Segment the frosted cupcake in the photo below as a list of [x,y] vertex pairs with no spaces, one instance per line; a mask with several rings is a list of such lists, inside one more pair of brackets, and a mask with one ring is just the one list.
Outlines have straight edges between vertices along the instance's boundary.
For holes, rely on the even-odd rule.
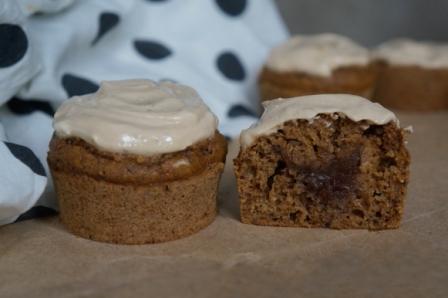
[[405,145],[406,131],[399,127],[399,121],[393,113],[380,105],[358,96],[343,94],[325,94],[273,100],[264,103],[265,109],[260,121],[241,133],[241,149],[238,156],[234,161],[240,199],[241,221],[248,224],[279,226],[332,228],[337,229],[365,229],[376,230],[398,228],[402,217],[409,174],[410,157]]
[[425,42],[419,42],[407,39],[397,39],[385,43],[381,45],[375,50],[373,55],[380,63],[380,71],[374,96],[375,100],[391,108],[395,108],[405,110],[426,111],[431,110],[448,109],[448,45]]
[[262,100],[326,93],[345,93],[363,96],[368,98],[372,95],[376,74],[376,68],[372,66],[368,50],[346,37],[333,34],[322,34],[309,36],[295,36],[272,50],[260,75],[259,82],[260,95]]
[[218,182],[223,169],[226,151],[226,141],[217,130],[217,120],[194,90],[186,86],[165,82],[159,84],[148,80],[104,81],[97,93],[74,97],[62,105],[55,114],[54,125],[55,133],[50,145],[48,160],[54,182],[59,204],[61,221],[71,232],[82,237],[107,242],[132,244],[162,242],[175,239],[195,233],[212,222],[217,212],[216,202]]

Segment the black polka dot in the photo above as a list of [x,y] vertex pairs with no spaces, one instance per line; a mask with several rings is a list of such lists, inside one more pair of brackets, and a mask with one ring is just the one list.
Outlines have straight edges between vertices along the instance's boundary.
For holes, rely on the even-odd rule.
[[228,112],[228,117],[233,118],[243,116],[248,116],[257,117],[256,113],[250,110],[246,107],[242,105],[235,105],[231,107],[231,108]]
[[119,23],[120,19],[119,15],[115,13],[109,12],[104,12],[100,14],[99,19],[99,27],[98,32],[96,37],[93,41],[92,44],[94,44],[98,42],[98,41],[102,36],[113,28]]
[[134,42],[134,46],[138,52],[146,58],[153,60],[157,60],[165,58],[171,55],[172,54],[171,50],[164,45],[158,42],[154,41],[141,40],[137,40],[135,41]]
[[52,116],[54,115],[54,110],[52,106],[47,102],[38,100],[24,100],[17,98],[12,98],[12,99],[8,101],[7,105],[10,111],[16,114],[21,115],[25,115],[30,114],[36,111],[40,111]]
[[62,78],[62,85],[66,92],[69,97],[77,95],[82,95],[96,92],[98,90],[99,86],[95,83],[83,78],[70,74],[65,74]]
[[239,59],[234,53],[230,52],[224,52],[219,55],[217,59],[217,66],[220,72],[228,79],[233,80],[239,81],[244,80],[245,76],[246,76],[245,71]]
[[52,216],[56,215],[57,213],[56,211],[50,208],[42,206],[36,206],[19,216],[19,218],[15,221],[17,222],[31,219]]
[[246,8],[247,6],[247,0],[216,0],[216,2],[220,9],[225,13],[230,16],[234,17],[242,14]]
[[35,173],[42,176],[46,176],[45,170],[44,169],[41,163],[34,153],[28,148],[24,146],[8,142],[5,141],[4,143],[6,146],[14,156],[27,166]]
[[16,63],[22,59],[26,52],[28,47],[28,41],[26,36],[22,28],[16,25],[8,24],[0,24],[0,68],[8,67]]

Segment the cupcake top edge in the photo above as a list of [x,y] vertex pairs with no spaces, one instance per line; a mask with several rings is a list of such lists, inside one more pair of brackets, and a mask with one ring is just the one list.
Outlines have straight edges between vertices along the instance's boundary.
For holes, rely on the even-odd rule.
[[266,64],[267,68],[275,71],[284,72],[303,72],[315,75],[327,77],[331,75],[334,69],[347,66],[364,66],[370,63],[370,55],[368,50],[347,37],[331,33],[313,35],[296,35],[273,49],[268,57]]
[[64,102],[55,113],[53,125],[56,136],[64,138],[69,137],[78,137],[102,150],[112,152],[145,155],[159,154],[180,151],[197,142],[213,136],[217,128],[218,122],[217,118],[209,109],[195,90],[187,86],[169,82],[156,82],[145,79],[135,79],[131,80],[111,81],[102,82],[98,92],[81,96],[75,96]]
[[322,94],[320,95],[313,95],[289,98],[285,99],[281,98],[274,100],[263,102],[265,110],[259,121],[247,129],[242,131],[240,137],[240,141],[243,148],[250,146],[258,136],[270,134],[279,130],[286,121],[298,119],[301,120],[307,120],[311,122],[320,114],[328,114],[341,113],[353,121],[358,122],[365,120],[377,125],[382,125],[393,122],[399,125],[399,122],[394,113],[377,103],[372,102],[362,97],[348,94]]
[[448,67],[448,44],[429,42],[416,41],[414,40],[403,38],[399,38],[383,43],[373,50],[372,57],[375,59],[381,59],[393,65],[420,66],[426,68],[439,68]]

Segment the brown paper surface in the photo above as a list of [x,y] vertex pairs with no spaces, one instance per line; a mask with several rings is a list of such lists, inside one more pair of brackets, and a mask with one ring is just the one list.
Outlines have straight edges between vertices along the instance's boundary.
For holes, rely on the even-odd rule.
[[402,227],[397,230],[374,232],[352,230],[338,231],[322,229],[280,228],[254,226],[241,224],[238,219],[238,204],[233,176],[228,167],[222,182],[220,196],[220,214],[214,223],[198,234],[179,240],[161,244],[134,246],[105,244],[78,238],[68,233],[59,223],[56,217],[21,222],[0,228],[0,297],[77,297],[81,296],[112,297],[142,296],[153,297],[405,297],[448,297],[448,112],[425,114],[400,114],[402,126],[413,124],[414,134],[409,137],[409,147],[412,156],[411,177]]

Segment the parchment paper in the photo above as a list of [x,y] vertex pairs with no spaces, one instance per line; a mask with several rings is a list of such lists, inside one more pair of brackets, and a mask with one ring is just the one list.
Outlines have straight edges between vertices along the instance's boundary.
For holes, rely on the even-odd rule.
[[448,113],[400,114],[402,126],[413,124],[414,133],[408,140],[412,157],[411,178],[402,227],[398,230],[375,232],[346,230],[304,229],[262,227],[241,224],[238,219],[238,205],[233,177],[228,166],[221,186],[220,199],[220,215],[214,223],[196,235],[164,244],[133,246],[104,244],[75,237],[63,229],[56,217],[21,222],[0,228],[0,297],[75,297],[84,296],[107,297],[252,297],[448,297]]

